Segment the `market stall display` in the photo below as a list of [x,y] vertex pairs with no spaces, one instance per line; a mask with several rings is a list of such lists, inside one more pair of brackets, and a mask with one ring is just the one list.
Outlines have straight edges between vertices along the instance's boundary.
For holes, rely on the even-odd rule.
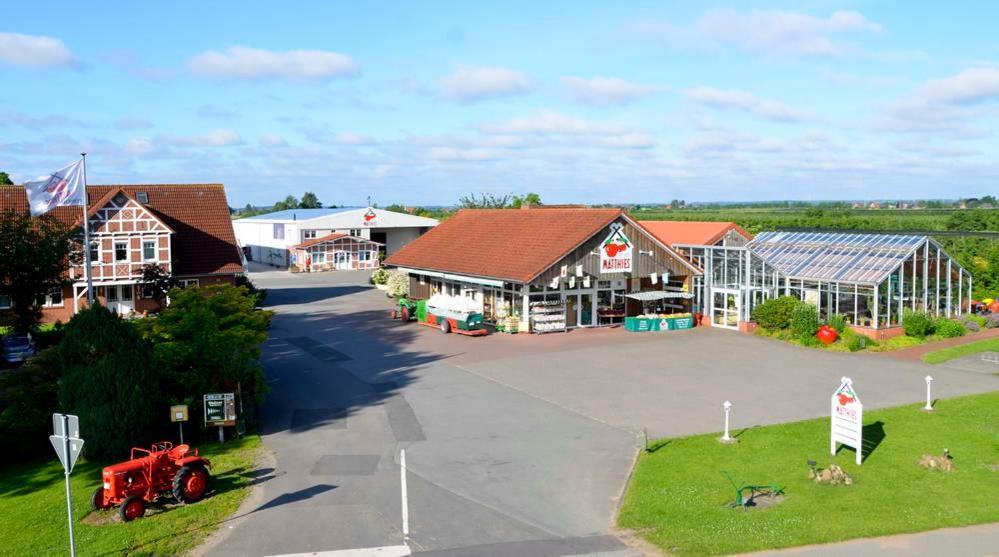
[[642,313],[634,316],[629,316],[624,319],[625,329],[632,332],[645,332],[687,329],[694,327],[695,323],[694,314],[687,312],[675,310],[685,310],[693,296],[690,292],[657,290],[627,294],[627,298],[641,302],[642,306]]
[[688,313],[680,313],[676,314],[645,314],[633,317],[625,317],[625,329],[634,332],[643,332],[662,331],[684,329],[688,329],[694,327],[694,320],[692,314]]
[[541,333],[561,331],[566,331],[566,311],[564,302],[557,300],[550,300],[548,301],[535,301],[530,303],[530,331],[536,333]]

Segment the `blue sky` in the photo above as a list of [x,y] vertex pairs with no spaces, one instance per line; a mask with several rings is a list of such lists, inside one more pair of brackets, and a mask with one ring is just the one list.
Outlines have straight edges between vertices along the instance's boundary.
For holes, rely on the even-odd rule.
[[361,205],[369,194],[377,203],[450,204],[466,193],[540,193],[545,202],[644,202],[686,200],[949,198],[996,193],[999,174],[999,33],[999,3],[969,2],[956,9],[936,2],[795,2],[786,4],[663,2],[456,2],[250,2],[98,3],[16,3],[6,6],[0,26],[0,166],[18,181],[55,170],[86,149],[90,183],[225,182],[232,205],[263,204],[310,189],[328,203]]

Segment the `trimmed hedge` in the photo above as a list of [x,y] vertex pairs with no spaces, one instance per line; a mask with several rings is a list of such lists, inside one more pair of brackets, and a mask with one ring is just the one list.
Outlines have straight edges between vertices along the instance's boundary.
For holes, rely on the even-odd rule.
[[752,317],[758,325],[764,328],[774,330],[786,329],[790,326],[792,315],[796,307],[804,304],[799,298],[788,296],[781,296],[781,297],[770,299],[755,307],[752,312]]

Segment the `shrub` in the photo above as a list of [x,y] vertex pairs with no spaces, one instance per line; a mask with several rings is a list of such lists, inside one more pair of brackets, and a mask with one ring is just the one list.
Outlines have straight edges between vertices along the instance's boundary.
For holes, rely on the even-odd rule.
[[42,454],[51,455],[47,438],[51,433],[51,414],[59,411],[58,394],[59,365],[57,349],[46,349],[20,367],[0,373],[0,444],[13,456],[26,457]]
[[754,308],[752,312],[752,318],[763,328],[776,330],[788,328],[791,323],[791,317],[794,309],[802,304],[801,300],[797,298],[789,296],[784,296],[768,300]]
[[842,341],[851,353],[875,346],[877,343],[871,339],[852,330],[848,329],[843,332]]
[[936,323],[935,330],[936,334],[944,338],[950,338],[959,337],[965,335],[967,331],[965,327],[959,321],[944,319],[942,319]]
[[834,314],[829,316],[827,320],[828,325],[834,328],[838,333],[842,335],[846,329],[846,318],[841,314]]
[[391,273],[386,283],[387,285],[387,296],[394,298],[398,298],[408,296],[409,290],[409,278],[408,274],[396,271]]
[[909,310],[905,310],[903,314],[903,325],[906,335],[921,338],[926,336],[932,333],[934,328],[932,319],[925,313]]
[[79,415],[88,457],[112,459],[126,456],[131,447],[145,445],[154,440],[151,436],[162,427],[164,402],[159,387],[159,382],[152,358],[152,346],[141,337],[133,324],[124,320],[100,304],[76,314],[66,326],[64,337],[57,349],[62,375],[59,385],[60,410]]
[[373,271],[371,275],[371,283],[377,285],[386,285],[390,275],[388,271],[383,268],[378,268]]
[[794,309],[791,315],[791,319],[790,328],[793,335],[800,339],[810,338],[814,336],[819,326],[819,322],[818,311],[815,305],[799,303]]
[[267,290],[258,288],[252,282],[246,275],[237,275],[235,279],[235,286],[245,288],[248,294],[254,302],[255,307],[259,307],[263,305],[267,296]]

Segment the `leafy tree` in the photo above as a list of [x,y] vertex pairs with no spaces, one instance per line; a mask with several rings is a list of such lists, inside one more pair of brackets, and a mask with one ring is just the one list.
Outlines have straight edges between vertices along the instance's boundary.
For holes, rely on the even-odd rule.
[[175,287],[176,281],[171,275],[164,270],[162,266],[158,264],[150,263],[142,267],[142,281],[150,289],[153,299],[162,305],[171,289]]
[[0,171],[0,185],[14,185],[13,181],[10,178],[8,173]]
[[490,194],[482,194],[478,196],[473,193],[459,199],[459,207],[466,209],[499,209],[510,207],[511,195],[506,195],[501,197]]
[[62,410],[78,415],[87,441],[87,454],[91,457],[112,459],[124,457],[131,447],[149,444],[160,428],[164,407],[156,370],[153,364],[152,347],[141,337],[133,324],[124,320],[99,303],[76,314],[67,325],[63,339],[57,348],[62,375],[59,385],[59,399]]
[[8,210],[0,214],[0,293],[10,296],[19,328],[26,329],[36,324],[41,315],[40,300],[53,289],[60,288],[66,283],[65,272],[67,262],[74,263],[79,260],[79,254],[71,253],[72,228],[47,215],[32,219],[28,214]]
[[273,206],[272,210],[275,211],[294,209],[299,207],[299,202],[293,195],[289,195],[282,201],[280,201]]
[[525,204],[532,206],[541,205],[541,200],[540,195],[535,193],[529,193],[523,196],[513,196],[510,206],[512,208],[519,209]]
[[322,208],[323,204],[319,200],[315,193],[311,192],[305,192],[299,204],[299,208]]
[[239,384],[244,392],[261,399],[265,389],[263,374],[258,362],[261,344],[266,338],[272,312],[255,310],[255,302],[245,288],[228,285],[215,285],[201,288],[174,289],[170,294],[171,304],[154,319],[142,320],[138,324],[144,337],[153,343],[153,358],[160,373],[165,394],[174,403],[191,403],[203,394],[222,390],[231,391]]

